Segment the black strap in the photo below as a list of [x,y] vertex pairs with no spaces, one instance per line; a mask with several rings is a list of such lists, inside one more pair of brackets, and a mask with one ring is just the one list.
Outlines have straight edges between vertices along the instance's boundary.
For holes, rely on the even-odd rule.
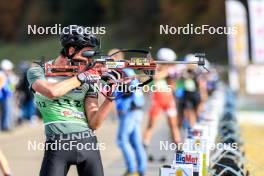
[[42,67],[45,67],[46,59],[43,55],[41,58],[40,56],[40,59],[36,61],[32,62]]

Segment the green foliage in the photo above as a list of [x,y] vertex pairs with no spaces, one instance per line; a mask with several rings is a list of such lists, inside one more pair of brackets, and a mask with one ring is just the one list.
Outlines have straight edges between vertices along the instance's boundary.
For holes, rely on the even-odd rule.
[[12,60],[15,64],[19,64],[21,60],[32,60],[32,61],[36,60],[42,56],[44,56],[48,58],[53,58],[57,56],[59,51],[60,51],[60,47],[57,39],[48,39],[50,40],[35,41],[28,43],[22,44],[24,45],[19,44],[9,43],[1,46],[0,49],[0,59],[8,58],[8,59]]

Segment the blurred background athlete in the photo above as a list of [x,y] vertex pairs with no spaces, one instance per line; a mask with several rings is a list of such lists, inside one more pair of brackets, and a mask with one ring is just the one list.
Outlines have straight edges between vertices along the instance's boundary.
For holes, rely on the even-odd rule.
[[[141,130],[142,121],[144,114],[143,107],[145,103],[143,92],[141,90],[137,90],[132,92],[127,91],[123,92],[116,92],[118,98],[116,100],[116,107],[118,115],[119,122],[117,138],[117,142],[123,154],[125,161],[127,170],[124,176],[142,176],[146,173],[147,163],[146,154],[143,145]],[[136,75],[133,69],[126,68],[122,70],[126,77],[132,77]],[[140,80],[134,79],[128,84],[124,84],[122,88],[125,90],[125,86],[137,86]],[[121,60],[125,58],[122,52],[121,52],[111,57],[116,60]],[[107,54],[110,55],[118,51],[118,49],[113,49]]]
[[[157,69],[157,71],[154,77],[154,84],[158,89],[160,91],[153,92],[151,96],[151,104],[149,112],[149,116],[147,129],[145,130],[144,137],[144,144],[147,148],[149,144],[150,143],[154,128],[161,111],[163,111],[167,117],[168,125],[170,129],[173,142],[178,143],[181,141],[180,137],[180,133],[179,129],[177,125],[177,112],[172,90],[168,85],[167,79],[169,75],[169,69],[174,65],[170,65],[162,64]],[[172,61],[176,60],[177,57],[175,52],[171,49],[167,48],[161,48],[157,53],[157,59],[161,61]]]

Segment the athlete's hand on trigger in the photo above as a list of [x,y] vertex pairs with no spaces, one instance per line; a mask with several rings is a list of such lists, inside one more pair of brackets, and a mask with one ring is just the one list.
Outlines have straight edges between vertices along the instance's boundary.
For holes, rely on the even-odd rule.
[[106,97],[106,98],[110,100],[111,101],[113,101],[115,98],[114,91],[115,93],[116,88],[120,82],[119,81],[123,76],[122,72],[115,70],[110,70],[112,71],[105,72],[102,76],[102,80],[104,80],[108,85],[108,89],[102,91],[104,92],[102,92]]

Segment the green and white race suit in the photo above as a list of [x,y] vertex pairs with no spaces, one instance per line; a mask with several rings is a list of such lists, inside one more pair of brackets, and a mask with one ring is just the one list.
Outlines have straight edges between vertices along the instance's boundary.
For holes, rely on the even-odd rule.
[[[86,96],[97,96],[97,94],[92,87],[87,84],[84,84],[80,87],[72,90],[63,96],[57,98],[51,99],[37,92],[34,92],[34,98],[36,105],[39,110],[44,121],[45,127],[45,134],[48,136],[56,134],[65,134],[85,131],[90,129],[85,112],[84,104]],[[27,77],[30,87],[30,88],[35,81],[39,79],[46,80],[53,83],[69,78],[70,77],[63,77],[59,76],[55,77],[46,77],[44,72],[44,68],[40,66],[36,66],[29,69],[27,73]]]

